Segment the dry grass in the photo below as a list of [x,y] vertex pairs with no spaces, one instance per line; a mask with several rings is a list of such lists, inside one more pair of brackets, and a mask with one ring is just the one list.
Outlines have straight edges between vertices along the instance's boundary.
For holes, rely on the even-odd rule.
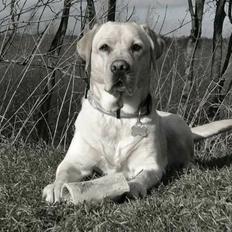
[[[13,143],[23,139],[25,142],[38,140],[36,125],[39,119],[38,114],[39,107],[45,96],[41,96],[44,86],[46,85],[47,79],[52,74],[52,70],[46,68],[47,61],[47,57],[46,53],[51,36],[46,35],[39,40],[35,35],[17,35],[5,59],[9,59],[9,63],[4,62],[0,63],[0,134],[7,137],[11,137]],[[50,118],[48,125],[50,140],[53,146],[63,146],[66,148],[70,141],[72,133],[72,126],[80,108],[80,100],[83,95],[85,85],[84,81],[77,77],[81,74],[79,62],[76,58],[75,51],[75,46],[76,38],[72,37],[67,37],[63,46],[61,56],[57,62],[56,70],[63,70],[63,72],[57,71],[56,84],[53,89],[52,105],[49,110]],[[155,104],[158,109],[176,113],[180,105],[180,99],[182,90],[185,82],[184,71],[184,53],[186,46],[186,38],[179,39],[167,39],[167,49],[165,54],[158,64],[158,73],[154,78],[152,89],[156,99]],[[208,91],[212,82],[209,75],[210,71],[211,44],[211,40],[204,39],[201,43],[196,57],[195,68],[195,81],[193,91],[189,93],[189,99],[185,116],[186,121],[192,125],[200,124],[208,120],[205,111],[209,105],[208,100],[211,94]],[[231,107],[232,97],[230,92],[220,108],[221,118],[228,118],[231,114]],[[28,62],[25,66],[17,64],[23,60],[23,56],[27,58]]]

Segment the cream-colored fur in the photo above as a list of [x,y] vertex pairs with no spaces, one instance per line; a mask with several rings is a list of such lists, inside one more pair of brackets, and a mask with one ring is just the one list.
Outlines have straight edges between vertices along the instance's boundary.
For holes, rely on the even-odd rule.
[[[204,137],[203,132],[208,129],[208,136],[218,133],[223,129],[227,130],[232,127],[232,120],[225,120],[220,123],[199,128],[199,135],[197,127],[191,130],[179,116],[173,114],[157,111],[153,108],[150,114],[141,118],[142,125],[148,130],[148,136],[131,136],[131,129],[137,122],[138,118],[117,118],[104,113],[93,107],[87,99],[83,99],[82,108],[75,123],[75,133],[65,158],[60,164],[57,169],[55,182],[45,187],[42,194],[48,202],[60,201],[62,184],[66,182],[80,181],[84,177],[90,175],[95,168],[102,170],[105,174],[119,172],[123,173],[129,183],[131,196],[142,197],[146,195],[148,189],[160,181],[168,165],[184,165],[189,162],[193,154],[193,145],[194,139]],[[90,91],[103,109],[108,112],[114,112],[119,109],[126,114],[138,113],[139,106],[149,93],[150,78],[152,77],[156,59],[161,55],[164,42],[155,33],[145,26],[132,23],[115,23],[109,22],[100,26],[96,26],[79,41],[77,49],[80,55],[86,62],[86,70],[90,72]],[[123,74],[123,85],[122,89],[114,87],[120,77],[112,72],[111,67],[114,60],[124,60],[129,66],[129,71]],[[136,48],[132,47],[136,43]]]

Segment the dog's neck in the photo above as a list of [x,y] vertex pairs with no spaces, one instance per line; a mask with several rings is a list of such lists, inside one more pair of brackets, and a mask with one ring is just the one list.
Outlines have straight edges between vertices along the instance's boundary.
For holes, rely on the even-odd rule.
[[91,105],[96,109],[105,114],[118,118],[136,118],[151,114],[152,102],[151,95],[147,92],[145,96],[142,96],[138,93],[132,96],[128,96],[121,94],[116,95],[112,95],[108,93],[103,90],[99,90],[99,88],[97,88],[91,87],[87,94],[87,98]]

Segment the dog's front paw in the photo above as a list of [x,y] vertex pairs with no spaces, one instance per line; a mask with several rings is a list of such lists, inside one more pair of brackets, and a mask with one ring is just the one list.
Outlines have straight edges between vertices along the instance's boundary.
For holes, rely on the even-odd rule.
[[59,182],[55,182],[52,184],[50,184],[46,186],[43,190],[42,194],[42,198],[49,203],[53,203],[58,202],[61,200],[61,194],[62,194],[61,192],[63,184],[64,183]]
[[129,181],[130,192],[128,194],[127,192],[127,197],[134,199],[135,198],[144,198],[147,194],[147,190],[144,186],[137,182],[133,181]]

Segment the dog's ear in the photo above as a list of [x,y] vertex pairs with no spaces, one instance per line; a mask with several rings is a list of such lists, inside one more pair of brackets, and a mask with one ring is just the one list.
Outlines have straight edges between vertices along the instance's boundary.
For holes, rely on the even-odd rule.
[[163,39],[152,30],[146,25],[141,25],[142,29],[144,30],[147,35],[151,45],[151,49],[153,50],[154,58],[157,59],[161,56],[163,52],[165,47],[165,43],[164,39]]
[[85,62],[85,69],[87,70],[90,64],[91,56],[92,47],[92,43],[94,36],[98,30],[99,29],[99,25],[97,24],[95,24],[93,28],[86,33],[77,43],[77,51],[79,55]]

